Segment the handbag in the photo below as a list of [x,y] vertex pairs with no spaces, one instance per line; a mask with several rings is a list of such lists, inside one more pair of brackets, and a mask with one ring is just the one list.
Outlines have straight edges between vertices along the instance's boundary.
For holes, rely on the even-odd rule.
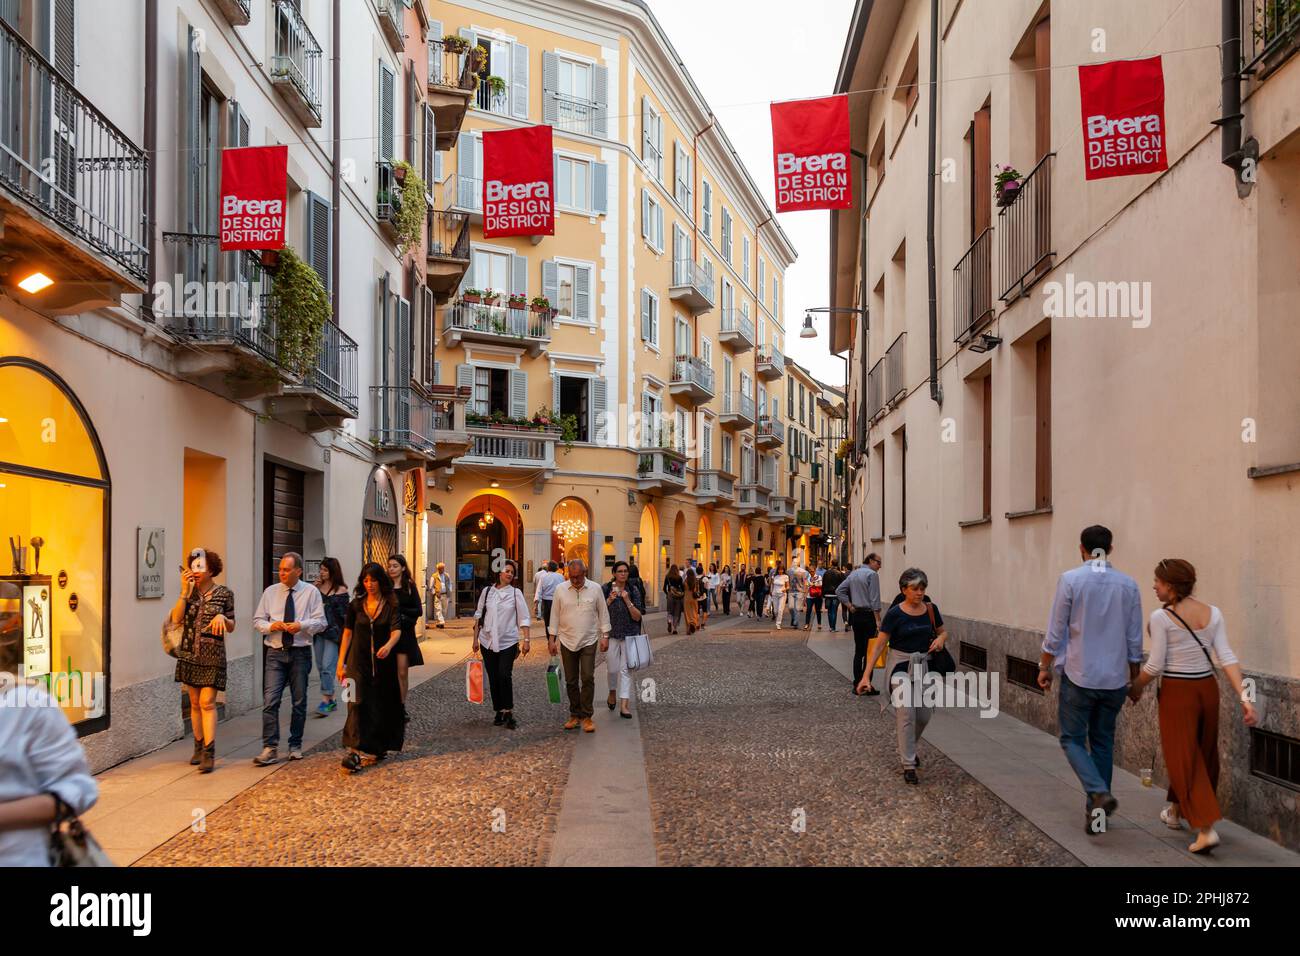
[[[939,650],[930,653],[928,663],[928,671],[943,675],[956,672],[956,664],[951,654],[945,646]],[[937,639],[937,628],[933,605],[927,603],[927,610],[934,635]]]
[[546,680],[548,701],[553,704],[561,704],[563,677],[559,658],[553,656],[546,672]]
[[484,682],[483,661],[477,657],[473,657],[466,661],[466,698],[469,703],[480,704],[484,702]]
[[624,637],[624,645],[626,665],[629,671],[639,670],[649,666],[653,663],[653,656],[649,636],[644,633],[638,633]]
[[84,826],[70,806],[56,794],[51,793],[56,805],[56,816],[50,827],[49,850],[49,862],[52,867],[68,868],[93,867],[111,867],[116,866],[95,839]]
[[184,624],[173,624],[169,614],[164,620],[162,626],[161,641],[164,652],[170,657],[179,658],[179,652],[184,634]]

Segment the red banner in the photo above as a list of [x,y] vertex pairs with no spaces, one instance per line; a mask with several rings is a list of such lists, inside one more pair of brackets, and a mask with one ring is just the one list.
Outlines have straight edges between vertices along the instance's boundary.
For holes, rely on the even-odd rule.
[[1167,169],[1162,60],[1159,55],[1144,60],[1120,61],[1078,67],[1085,156],[1085,178],[1089,180],[1157,172]]
[[554,202],[554,165],[552,147],[552,128],[548,126],[534,126],[517,129],[483,132],[482,137],[483,165],[483,233],[485,238],[516,236],[553,235],[555,223]]
[[777,212],[849,208],[852,204],[850,157],[850,124],[847,95],[839,95],[819,99],[771,103]]
[[259,147],[227,148],[222,153],[219,240],[220,250],[268,249],[277,250],[285,246],[287,178],[287,145]]

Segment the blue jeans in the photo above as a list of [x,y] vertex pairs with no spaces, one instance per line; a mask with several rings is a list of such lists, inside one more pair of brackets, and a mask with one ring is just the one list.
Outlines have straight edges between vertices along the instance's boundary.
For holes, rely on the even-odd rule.
[[836,630],[836,624],[838,605],[838,598],[831,596],[825,596],[825,605],[830,631]]
[[264,679],[263,741],[265,747],[277,748],[280,738],[279,715],[280,704],[286,685],[290,687],[292,705],[288,745],[292,749],[301,747],[306,720],[308,679],[312,663],[312,647],[300,646],[287,651],[279,648],[266,648]]
[[1058,716],[1060,728],[1060,743],[1071,766],[1087,794],[1109,792],[1111,788],[1116,721],[1127,695],[1127,688],[1104,690],[1084,688],[1074,685],[1062,671],[1058,696]]
[[340,643],[318,634],[313,637],[315,662],[320,678],[321,693],[323,697],[333,698],[335,690],[335,682],[337,665],[340,651]]

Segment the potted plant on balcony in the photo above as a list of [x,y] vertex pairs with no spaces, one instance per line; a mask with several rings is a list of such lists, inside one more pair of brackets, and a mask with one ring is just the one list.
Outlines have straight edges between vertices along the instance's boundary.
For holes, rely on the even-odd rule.
[[279,250],[271,249],[261,250],[260,257],[260,261],[263,268],[273,270],[277,268],[279,260]]
[[463,54],[468,48],[468,40],[456,34],[447,34],[442,37],[442,42],[444,50],[449,53],[458,54]]
[[486,78],[490,94],[494,100],[505,95],[507,87],[506,81],[502,77],[495,75],[490,75]]
[[483,301],[483,294],[482,290],[471,288],[465,290],[462,296],[462,301],[467,304],[481,304]]
[[488,288],[482,292],[483,303],[489,306],[493,306],[497,305],[501,295],[499,291]]
[[531,311],[535,313],[548,313],[551,309],[551,305],[548,298],[544,296],[535,296],[531,301]]
[[571,450],[577,437],[577,416],[572,414],[562,414],[543,405],[534,415],[532,421],[533,426],[539,430],[548,431],[558,431],[567,451]]
[[845,438],[841,442],[836,452],[836,458],[842,460],[849,456],[852,452],[854,445],[853,439],[849,438]]
[[291,247],[286,246],[279,254],[279,263],[271,289],[268,305],[274,321],[278,361],[287,371],[299,376],[305,375],[315,363],[321,344],[325,326],[331,315],[330,299],[314,269],[301,259]]
[[396,200],[395,214],[392,219],[400,250],[403,255],[419,244],[423,236],[426,217],[426,206],[424,199],[427,185],[409,163],[402,161],[394,164],[394,175],[401,174],[397,181],[402,184],[400,190],[393,192],[391,198]]
[[489,57],[488,49],[480,45],[476,45],[471,52],[471,69],[474,74],[479,74],[487,65]]
[[524,310],[527,306],[527,298],[524,294],[518,293],[511,293],[508,297],[507,307],[513,310]]
[[1023,176],[1012,166],[999,164],[997,167],[998,171],[995,177],[996,202],[999,207],[1005,207],[1011,205],[1016,198],[1023,184]]

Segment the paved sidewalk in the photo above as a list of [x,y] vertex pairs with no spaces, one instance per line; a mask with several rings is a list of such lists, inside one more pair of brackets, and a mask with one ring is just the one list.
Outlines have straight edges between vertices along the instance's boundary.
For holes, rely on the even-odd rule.
[[[1193,855],[1187,849],[1194,834],[1169,830],[1157,816],[1165,804],[1163,788],[1144,788],[1138,777],[1116,766],[1112,786],[1120,805],[1105,834],[1090,836],[1083,832],[1082,792],[1056,738],[1007,714],[982,719],[974,707],[937,710],[924,735],[925,739],[1087,866],[1298,866],[1299,855],[1227,819],[1216,825],[1223,843],[1209,856]],[[851,681],[853,642],[851,634],[810,631],[809,648]],[[860,698],[866,719],[893,720],[889,712],[880,713],[880,698]],[[884,670],[876,670],[875,687],[884,688]]]

